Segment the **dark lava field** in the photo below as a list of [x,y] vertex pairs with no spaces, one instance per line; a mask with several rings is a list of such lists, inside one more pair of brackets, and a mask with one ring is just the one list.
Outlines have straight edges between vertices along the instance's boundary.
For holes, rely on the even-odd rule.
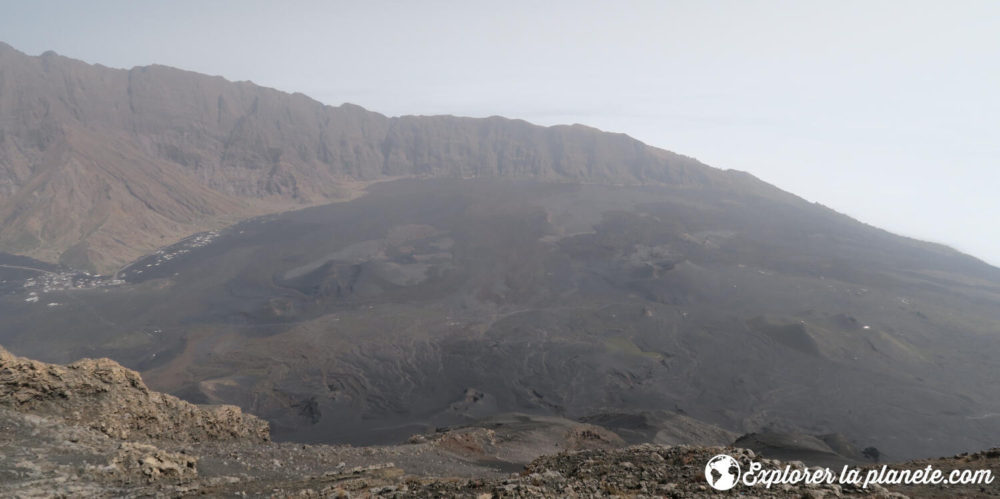
[[197,235],[127,265],[114,276],[91,276],[20,257],[0,257],[0,344],[21,355],[55,363],[107,355],[140,372],[151,387],[197,403],[232,403],[271,422],[275,438],[307,442],[394,443],[436,427],[466,424],[509,412],[620,423],[627,432],[642,432],[647,420],[618,417],[648,411],[680,415],[733,432],[780,431],[843,435],[860,448],[875,445],[891,460],[988,448],[1000,432],[1000,389],[995,382],[1000,348],[993,337],[1000,328],[1000,270],[944,247],[892,235],[731,171],[732,185],[631,187],[494,179],[413,179],[378,183],[359,199],[249,220],[216,232]]

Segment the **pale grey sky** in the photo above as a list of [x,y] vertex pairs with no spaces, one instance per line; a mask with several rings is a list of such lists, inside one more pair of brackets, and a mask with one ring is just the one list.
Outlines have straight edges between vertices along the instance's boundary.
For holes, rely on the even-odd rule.
[[627,134],[653,145],[698,158],[714,167],[744,170],[793,193],[900,234],[946,243],[997,265],[1000,261],[1000,168],[1000,1],[535,1],[359,2],[253,1],[187,1],[1,2],[0,39],[31,55],[47,50],[116,68],[159,63],[306,94],[330,105],[351,102],[388,115],[414,114],[503,115],[543,124],[580,123]]

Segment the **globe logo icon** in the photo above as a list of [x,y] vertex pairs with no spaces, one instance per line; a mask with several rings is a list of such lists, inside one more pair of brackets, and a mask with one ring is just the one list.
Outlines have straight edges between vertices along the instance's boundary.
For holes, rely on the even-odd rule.
[[706,479],[710,486],[717,490],[724,491],[732,489],[736,484],[740,475],[740,468],[739,464],[735,459],[728,455],[721,454],[715,456],[709,460],[705,468],[705,473]]

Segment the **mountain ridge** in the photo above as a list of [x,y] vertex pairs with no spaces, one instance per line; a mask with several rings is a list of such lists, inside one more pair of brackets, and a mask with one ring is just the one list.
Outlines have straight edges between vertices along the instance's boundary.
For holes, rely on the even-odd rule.
[[[507,118],[386,117],[353,105],[328,107],[306,97],[159,66],[112,71],[53,55],[29,57],[7,50],[0,59],[0,247],[62,263],[60,268],[0,255],[0,343],[19,354],[57,363],[81,357],[110,357],[142,373],[151,387],[196,402],[232,404],[267,419],[279,440],[365,444],[393,442],[419,431],[505,413],[576,418],[604,417],[610,407],[656,414],[674,411],[736,433],[784,431],[807,435],[844,434],[860,447],[877,446],[887,454],[917,456],[981,448],[998,432],[995,374],[1000,270],[946,247],[897,236],[776,188],[746,173],[720,170],[628,138],[579,125],[544,128]],[[66,268],[118,269],[112,279]]]
[[[0,250],[85,269],[107,271],[187,235],[252,216],[353,198],[365,183],[404,176],[457,177],[489,176],[632,185],[659,183],[676,185],[733,184],[752,186],[745,177],[706,166],[696,160],[647,145],[623,134],[603,132],[582,125],[536,126],[522,120],[444,116],[387,117],[353,104],[330,107],[306,96],[160,65],[115,70],[50,53],[30,57],[8,46],[0,54],[0,116],[10,117],[0,123]],[[755,187],[776,196],[778,189],[763,183]]]

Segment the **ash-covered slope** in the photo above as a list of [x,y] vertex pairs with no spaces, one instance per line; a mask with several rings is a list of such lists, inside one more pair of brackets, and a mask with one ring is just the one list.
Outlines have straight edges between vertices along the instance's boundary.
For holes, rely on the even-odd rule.
[[[994,268],[943,247],[897,237],[809,203],[727,187],[610,186],[495,179],[412,179],[380,183],[359,199],[253,220],[190,240],[134,262],[120,274],[126,283],[71,290],[60,282],[98,282],[40,269],[29,279],[12,279],[0,300],[0,342],[18,353],[60,362],[106,355],[142,372],[149,385],[192,401],[234,404],[271,421],[276,437],[309,442],[391,443],[440,426],[469,424],[499,414],[515,412],[613,424],[629,442],[641,437],[676,444],[680,427],[704,436],[747,432],[841,433],[857,448],[877,447],[892,459],[945,454],[988,447],[1000,433],[1000,388],[991,382],[997,372],[1000,281]],[[691,419],[716,427],[691,426]]]
[[190,234],[252,215],[354,197],[362,183],[400,176],[463,177],[511,177],[619,184],[661,183],[702,185],[733,180],[693,160],[647,146],[624,135],[605,133],[582,126],[541,127],[502,118],[470,119],[443,116],[389,118],[352,105],[328,107],[300,94],[291,94],[162,66],[139,67],[129,70],[109,69],[48,53],[31,58],[0,42],[0,250],[82,268],[108,271],[145,253]]

